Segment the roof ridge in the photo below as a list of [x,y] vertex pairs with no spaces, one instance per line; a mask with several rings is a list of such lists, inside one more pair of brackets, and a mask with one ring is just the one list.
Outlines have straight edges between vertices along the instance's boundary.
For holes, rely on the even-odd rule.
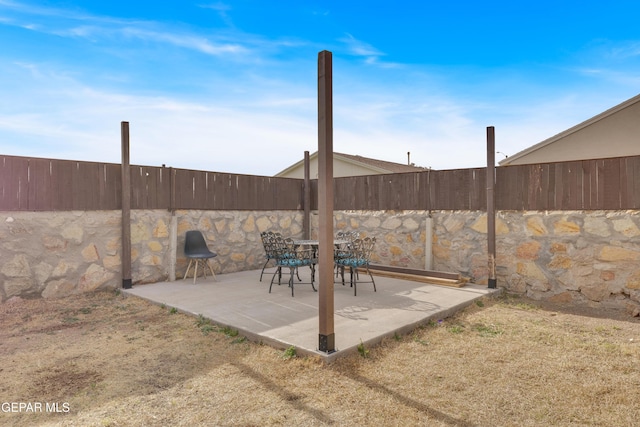
[[408,170],[412,170],[419,169],[421,170],[426,169],[418,166],[384,160],[378,159],[357,155],[348,154],[344,153],[334,152],[334,156],[336,154],[345,157],[367,164],[380,167],[380,165],[391,165],[397,168]]

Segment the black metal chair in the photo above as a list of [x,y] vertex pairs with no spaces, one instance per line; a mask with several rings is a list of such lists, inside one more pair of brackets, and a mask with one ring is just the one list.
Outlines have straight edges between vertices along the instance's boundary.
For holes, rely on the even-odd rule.
[[344,248],[345,254],[340,258],[336,258],[335,262],[341,270],[342,280],[343,285],[345,284],[344,273],[344,268],[348,267],[350,270],[350,283],[354,290],[354,296],[357,296],[357,284],[359,280],[358,274],[358,269],[364,268],[369,275],[375,292],[377,291],[373,277],[369,269],[370,259],[375,243],[375,237],[367,237],[364,239],[357,239],[353,241],[350,248]]
[[280,236],[274,236],[274,251],[277,270],[272,277],[269,289],[270,294],[276,275],[278,275],[278,284],[280,284],[282,273],[282,267],[290,269],[289,287],[291,288],[292,298],[294,295],[294,273],[301,267],[307,266],[311,268],[311,285],[314,291],[317,291],[314,285],[315,273],[315,266],[317,262],[316,254],[314,249],[303,249],[295,245],[293,239],[288,238],[284,239]]
[[336,234],[336,240],[342,241],[346,241],[348,243],[343,243],[336,245],[334,252],[334,261],[336,269],[336,279],[340,273],[344,274],[344,266],[340,266],[337,260],[348,256],[351,249],[355,240],[360,238],[360,232],[353,230],[355,231],[338,231]]
[[189,259],[189,263],[183,279],[184,280],[187,276],[192,265],[194,265],[194,284],[195,284],[198,271],[198,265],[202,264],[203,275],[206,279],[206,268],[209,269],[215,281],[215,274],[208,261],[209,259],[218,256],[215,252],[210,251],[203,235],[200,231],[196,230],[186,231],[184,250],[185,256]]
[[280,233],[270,231],[266,231],[261,233],[261,238],[265,252],[266,260],[265,264],[263,266],[260,277],[260,281],[261,281],[266,267],[269,262],[276,259],[274,244],[274,236],[281,236]]

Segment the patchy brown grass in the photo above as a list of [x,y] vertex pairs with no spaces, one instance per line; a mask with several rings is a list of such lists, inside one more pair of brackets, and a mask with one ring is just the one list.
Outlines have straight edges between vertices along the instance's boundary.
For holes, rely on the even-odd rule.
[[229,330],[221,330],[208,323],[132,297],[125,298],[112,292],[82,295],[56,301],[28,300],[0,305],[0,400],[4,403],[58,403],[59,412],[0,412],[0,425],[126,426],[207,425],[225,426],[310,425],[546,426],[550,425],[633,426],[640,418],[640,321],[630,318],[606,318],[550,310],[523,299],[511,298],[485,300],[459,314],[361,352],[326,365],[317,358],[286,358],[282,351],[246,341]]

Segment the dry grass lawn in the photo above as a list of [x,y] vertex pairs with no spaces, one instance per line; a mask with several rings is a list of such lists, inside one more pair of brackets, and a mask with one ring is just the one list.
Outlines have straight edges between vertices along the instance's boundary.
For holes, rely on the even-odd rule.
[[640,422],[640,321],[636,318],[606,318],[550,310],[523,299],[511,297],[484,300],[452,318],[432,324],[327,365],[315,358],[286,357],[286,352],[250,342],[228,330],[220,330],[209,323],[133,297],[126,298],[114,292],[102,292],[53,301],[25,300],[0,305],[0,425],[125,426],[268,426],[272,425],[445,426],[637,426]]

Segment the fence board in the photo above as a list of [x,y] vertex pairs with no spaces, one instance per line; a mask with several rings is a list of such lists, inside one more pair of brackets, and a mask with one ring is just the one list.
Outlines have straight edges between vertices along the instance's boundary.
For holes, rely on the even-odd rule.
[[2,210],[29,210],[28,201],[28,173],[29,167],[27,158],[23,158],[3,156],[2,159],[2,174],[1,172],[2,181],[0,184],[2,187]]
[[196,171],[190,171],[178,169],[174,169],[174,192],[175,204],[174,208],[179,209],[189,209],[193,203],[193,187],[192,174]]
[[224,200],[222,205],[222,209],[226,210],[233,209],[235,206],[236,183],[234,177],[230,174],[227,173],[219,175],[224,188],[223,193]]
[[101,188],[101,197],[103,201],[102,208],[104,210],[108,210],[121,209],[122,205],[122,199],[121,164],[103,164],[103,177]]
[[452,173],[451,187],[450,189],[452,197],[451,196],[452,208],[457,210],[459,207],[465,209],[468,207],[468,191],[457,191],[462,188],[468,189],[470,183],[467,178],[466,170],[453,170]]
[[517,167],[496,168],[496,183],[494,192],[496,209],[500,209],[499,206],[503,209],[508,210],[515,210],[522,209],[523,203],[522,195],[523,191],[519,186],[519,182],[518,177],[521,169]]
[[620,159],[604,159],[604,166],[605,173],[604,182],[604,202],[605,206],[612,206],[612,209],[621,209],[620,196]]
[[577,206],[576,201],[577,203],[576,190],[577,192],[576,179],[576,174],[572,166],[572,162],[567,163],[562,163],[560,169],[561,169],[563,186],[564,190],[563,192],[563,196],[561,200],[561,209],[570,209],[571,206]]
[[598,209],[599,202],[598,199],[598,190],[597,179],[598,173],[597,168],[596,161],[586,161],[586,160],[582,162],[583,168],[583,172],[585,187],[585,209]]
[[236,198],[236,209],[246,209],[251,206],[256,206],[258,199],[255,189],[256,180],[252,179],[252,177],[245,175],[237,175],[235,178],[235,188],[233,193]]
[[541,201],[542,176],[543,170],[541,165],[531,165],[527,170],[529,181],[528,179],[529,184],[527,188],[527,194],[526,199],[528,205],[538,205]]
[[450,183],[450,175],[445,173],[442,171],[436,171],[433,175],[434,195],[433,193],[434,201],[434,205],[440,207],[440,209],[449,210],[453,209],[453,205],[450,199],[452,189]]
[[[376,208],[374,210],[380,210],[381,202],[383,200],[381,190],[382,185],[382,181],[381,177],[376,175],[368,177],[365,182],[369,182],[369,205]],[[354,187],[354,191],[358,191],[357,184],[355,189]],[[357,182],[364,178],[357,178]],[[366,210],[366,207],[362,208]]]
[[417,199],[418,203],[415,209],[421,210],[419,209],[430,210],[431,208],[431,203],[429,191],[431,175],[430,177],[430,171],[425,172],[421,172],[416,174],[418,178]]
[[50,209],[52,205],[51,176],[50,169],[50,161],[45,159],[32,159],[29,163],[29,180],[28,205],[40,208]]
[[477,168],[472,170],[472,180],[473,186],[471,190],[472,194],[470,200],[470,209],[475,210],[476,206],[478,210],[486,210],[487,206],[486,188],[487,188],[486,172],[484,168]]
[[630,157],[624,159],[626,171],[625,180],[626,178],[626,197],[625,204],[631,209],[640,209],[640,157]]
[[53,199],[51,210],[72,210],[72,195],[73,189],[71,186],[73,162],[55,161],[51,163],[51,185],[52,193],[56,195]]
[[575,170],[576,178],[576,205],[580,209],[585,209],[585,198],[584,177],[584,173],[582,167],[582,161],[576,161],[574,166]]

